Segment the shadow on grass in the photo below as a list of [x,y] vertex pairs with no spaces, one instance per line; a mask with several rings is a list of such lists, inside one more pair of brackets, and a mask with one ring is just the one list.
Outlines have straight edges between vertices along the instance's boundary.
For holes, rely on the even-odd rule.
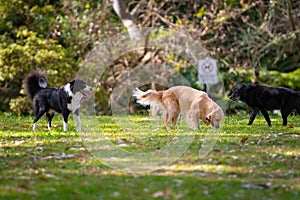
[[[199,149],[204,136],[200,133],[196,135],[187,152],[175,162],[159,170],[143,174],[132,174],[111,169],[92,157],[83,144],[78,134],[72,131],[65,133],[59,130],[32,133],[24,131],[25,124],[31,124],[31,118],[10,118],[6,121],[5,126],[1,125],[0,134],[1,141],[0,154],[0,198],[5,199],[200,199],[298,199],[300,194],[300,170],[299,165],[300,153],[299,140],[300,142],[299,128],[284,128],[275,122],[272,129],[266,128],[263,119],[258,119],[255,124],[250,127],[245,125],[243,117],[230,115],[224,128],[224,133],[220,135],[218,142],[211,153],[203,159],[199,159]],[[116,139],[120,137],[130,139],[134,138],[116,130],[115,135],[111,135],[111,141],[118,144]],[[126,149],[136,151],[138,147],[128,141]],[[151,146],[156,143],[144,139],[139,141]],[[109,118],[100,123],[109,123]],[[296,124],[298,119],[289,120]],[[56,120],[55,124],[60,124],[61,120]],[[41,127],[46,128],[45,124],[41,123]],[[163,137],[164,131],[158,132]],[[167,139],[170,133],[165,132]],[[140,134],[143,135],[145,131],[141,130]]]

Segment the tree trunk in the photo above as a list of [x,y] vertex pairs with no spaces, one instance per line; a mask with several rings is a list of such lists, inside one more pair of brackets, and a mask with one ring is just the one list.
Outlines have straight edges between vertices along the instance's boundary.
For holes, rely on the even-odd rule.
[[254,76],[252,82],[254,84],[259,84],[259,79],[260,71],[260,67],[256,66],[255,68],[254,66],[254,75],[253,73]]
[[113,8],[116,13],[126,28],[129,34],[130,38],[134,40],[138,40],[141,36],[141,33],[134,21],[134,19],[132,15],[128,12],[127,11],[125,2],[122,0],[111,0]]

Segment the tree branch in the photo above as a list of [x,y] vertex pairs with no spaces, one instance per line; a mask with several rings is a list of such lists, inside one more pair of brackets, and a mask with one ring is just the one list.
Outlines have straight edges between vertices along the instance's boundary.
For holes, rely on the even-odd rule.
[[122,0],[111,0],[113,8],[116,13],[121,20],[123,24],[127,29],[128,32],[131,39],[137,40],[141,37],[141,33],[135,23],[134,20],[133,16],[128,12],[126,10],[126,5],[124,1]]

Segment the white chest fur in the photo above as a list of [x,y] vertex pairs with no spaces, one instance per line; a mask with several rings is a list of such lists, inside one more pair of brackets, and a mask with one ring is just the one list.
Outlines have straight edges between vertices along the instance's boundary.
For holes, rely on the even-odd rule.
[[71,103],[67,104],[67,106],[68,110],[69,110],[73,113],[78,109],[80,108],[80,102],[83,96],[80,92],[78,92],[74,95],[71,90],[70,85],[70,83],[69,83],[65,85],[64,89],[70,97],[72,97]]
[[80,108],[80,102],[83,96],[81,93],[77,92],[76,94],[72,96],[72,99],[70,104],[67,104],[67,108],[73,113],[74,112],[78,109]]

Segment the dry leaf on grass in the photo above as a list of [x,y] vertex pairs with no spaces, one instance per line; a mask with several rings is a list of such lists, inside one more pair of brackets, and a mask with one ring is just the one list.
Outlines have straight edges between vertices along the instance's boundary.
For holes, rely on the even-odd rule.
[[169,198],[171,193],[170,190],[166,189],[159,191],[152,194],[152,197],[155,198],[161,197],[165,198]]

